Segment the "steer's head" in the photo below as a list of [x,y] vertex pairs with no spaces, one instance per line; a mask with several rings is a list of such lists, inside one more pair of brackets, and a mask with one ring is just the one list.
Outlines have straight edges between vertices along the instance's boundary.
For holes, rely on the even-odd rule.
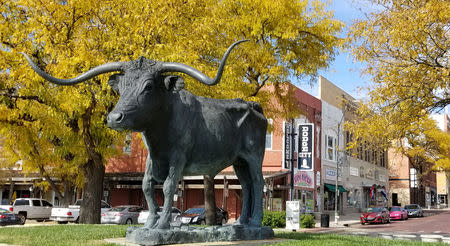
[[178,72],[186,74],[203,83],[209,85],[216,85],[220,80],[227,58],[233,47],[240,43],[249,40],[241,40],[232,44],[225,53],[220,63],[216,76],[212,79],[208,77],[201,72],[185,64],[170,62],[158,62],[146,59],[142,57],[137,60],[128,62],[114,62],[98,66],[79,76],[71,79],[60,79],[50,76],[38,67],[26,54],[22,53],[26,58],[33,69],[41,76],[50,82],[62,85],[73,85],[90,79],[100,74],[111,72],[121,72],[117,74],[111,75],[108,82],[114,90],[119,92],[120,98],[114,109],[109,113],[107,118],[108,126],[114,129],[119,130],[128,129],[136,131],[141,131],[147,128],[152,121],[159,118],[158,115],[162,114],[167,101],[168,96],[174,91],[181,90],[184,86],[182,78],[178,76],[167,75],[166,73],[173,72]]
[[109,79],[108,84],[116,91],[120,94],[119,100],[112,111],[108,115],[107,120],[108,126],[116,130],[127,129],[137,131],[142,131],[150,126],[156,120],[163,120],[163,115],[167,112],[166,108],[169,103],[171,94],[184,88],[184,82],[182,77],[162,74],[161,68],[164,67],[164,63],[152,61],[142,57],[137,60],[127,63],[122,73],[112,75]]

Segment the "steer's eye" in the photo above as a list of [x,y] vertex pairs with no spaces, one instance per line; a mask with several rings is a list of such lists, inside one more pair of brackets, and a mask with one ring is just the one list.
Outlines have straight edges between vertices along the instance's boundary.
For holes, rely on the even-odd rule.
[[151,83],[147,83],[144,88],[144,91],[151,91],[153,86],[152,85]]

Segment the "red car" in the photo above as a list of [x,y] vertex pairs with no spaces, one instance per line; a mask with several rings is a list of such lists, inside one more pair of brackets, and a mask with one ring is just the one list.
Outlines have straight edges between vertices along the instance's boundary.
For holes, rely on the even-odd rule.
[[386,223],[390,223],[390,215],[389,211],[386,208],[382,207],[374,207],[372,208],[368,208],[363,211],[360,217],[360,221],[363,226],[366,223],[382,223],[382,224]]
[[408,214],[407,210],[399,206],[394,206],[389,209],[390,211],[390,218],[393,219],[403,220],[408,219]]

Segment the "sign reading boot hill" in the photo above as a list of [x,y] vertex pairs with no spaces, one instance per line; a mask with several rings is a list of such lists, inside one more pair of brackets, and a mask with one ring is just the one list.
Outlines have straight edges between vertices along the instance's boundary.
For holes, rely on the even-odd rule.
[[314,153],[314,134],[313,130],[314,125],[311,123],[306,123],[304,124],[299,124],[298,127],[298,169],[305,171],[313,171],[314,169],[313,163]]

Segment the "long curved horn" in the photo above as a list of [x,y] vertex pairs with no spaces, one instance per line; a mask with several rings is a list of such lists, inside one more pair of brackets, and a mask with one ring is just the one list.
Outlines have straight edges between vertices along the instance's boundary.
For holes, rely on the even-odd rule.
[[198,70],[187,65],[179,63],[171,62],[163,63],[161,67],[161,72],[182,72],[207,85],[216,85],[220,81],[228,55],[235,46],[243,42],[250,41],[248,40],[241,40],[234,43],[228,48],[223,57],[220,63],[216,76],[212,79],[207,76]]
[[117,71],[123,71],[123,67],[126,62],[116,62],[104,64],[96,67],[74,78],[68,79],[61,79],[53,77],[42,70],[37,66],[27,54],[20,52],[26,58],[32,69],[42,77],[47,80],[53,83],[61,85],[73,85],[90,79],[98,75],[105,73]]

